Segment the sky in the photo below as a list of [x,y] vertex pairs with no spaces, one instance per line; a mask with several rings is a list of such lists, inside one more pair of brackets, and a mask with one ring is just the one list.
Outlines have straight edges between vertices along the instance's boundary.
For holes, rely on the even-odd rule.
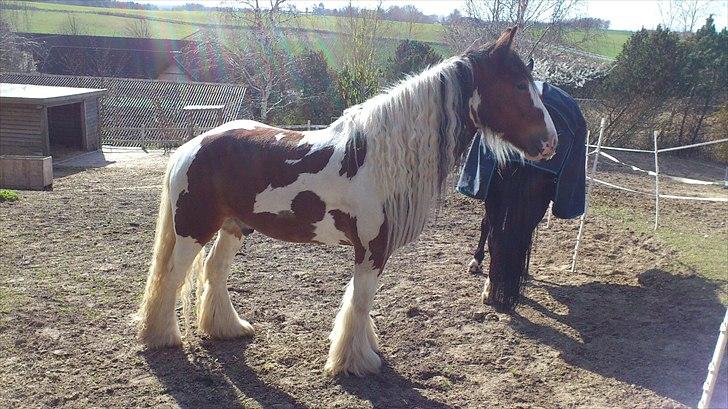
[[[643,27],[653,29],[659,24],[663,22],[660,7],[664,9],[669,2],[665,0],[584,0],[576,16],[585,17],[594,17],[611,21],[610,28],[616,30],[638,30]],[[384,0],[382,3],[385,8],[392,5],[400,5],[413,4],[426,14],[448,15],[456,8],[464,11],[464,0]],[[700,11],[705,15],[713,13],[716,26],[719,30],[728,25],[728,0],[712,0]],[[299,10],[310,9],[316,4],[323,2],[327,8],[340,8],[349,4],[349,0],[288,0],[288,2],[295,5]],[[175,0],[135,0],[138,2],[155,4],[159,6],[184,4],[189,2],[208,3],[213,6],[223,3],[235,3],[231,1],[213,0],[200,1],[190,0],[179,1]],[[358,0],[351,3],[356,7],[375,8],[380,2],[376,0]],[[698,27],[704,22],[704,17],[699,20]]]

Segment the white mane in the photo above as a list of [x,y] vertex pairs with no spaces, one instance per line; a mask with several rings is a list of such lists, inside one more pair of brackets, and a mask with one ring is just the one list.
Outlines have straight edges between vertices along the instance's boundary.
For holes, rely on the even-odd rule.
[[[351,116],[365,135],[367,147],[366,161],[372,165],[384,206],[389,228],[388,248],[392,251],[416,239],[425,226],[430,210],[437,200],[448,172],[454,167],[458,148],[463,149],[460,145],[468,143],[470,139],[462,137],[468,95],[462,95],[463,87],[471,88],[472,73],[469,61],[461,57],[453,57],[416,76],[409,77],[385,92],[345,112],[345,116]],[[468,77],[463,85],[463,72]]]
[[525,159],[523,153],[510,143],[506,141],[496,133],[489,129],[480,132],[481,136],[493,155],[497,163],[499,168],[503,168],[509,161],[514,160],[524,163]]

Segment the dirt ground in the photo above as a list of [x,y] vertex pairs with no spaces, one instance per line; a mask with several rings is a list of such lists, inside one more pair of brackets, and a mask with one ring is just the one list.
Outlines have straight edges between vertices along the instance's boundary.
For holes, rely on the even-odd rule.
[[[145,352],[136,341],[131,319],[144,286],[158,203],[159,185],[166,158],[154,156],[92,169],[62,168],[51,192],[22,192],[19,203],[0,203],[0,407],[221,407],[312,408],[577,407],[677,407],[696,406],[725,309],[721,302],[728,280],[708,280],[701,275],[700,266],[683,264],[678,250],[639,228],[597,211],[588,220],[577,273],[570,273],[571,252],[579,222],[553,219],[549,228],[540,227],[532,262],[532,280],[515,315],[499,314],[479,301],[484,278],[465,272],[477,237],[482,204],[451,193],[419,241],[398,252],[388,263],[372,314],[379,330],[385,367],[380,375],[363,378],[331,378],[322,373],[328,346],[326,338],[350,272],[351,248],[298,245],[274,241],[260,235],[251,236],[235,261],[229,287],[236,310],[252,322],[258,334],[252,339],[205,341],[191,331],[182,348]],[[665,201],[662,212],[666,222],[686,224],[702,234],[728,238],[724,204]],[[650,197],[597,188],[594,205],[604,208],[616,203],[650,213],[653,205]],[[600,178],[644,187],[644,177],[605,168]],[[728,407],[728,378],[724,364],[712,406]],[[720,187],[695,187],[708,195],[726,195]]]

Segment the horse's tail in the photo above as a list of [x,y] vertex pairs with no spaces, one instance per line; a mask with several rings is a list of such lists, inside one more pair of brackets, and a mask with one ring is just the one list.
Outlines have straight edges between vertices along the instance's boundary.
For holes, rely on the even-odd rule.
[[[136,316],[139,322],[138,327],[140,340],[151,346],[164,346],[176,344],[179,336],[167,333],[160,339],[156,338],[161,334],[154,334],[155,330],[150,328],[158,324],[164,317],[159,316],[159,306],[157,302],[164,291],[169,291],[166,285],[169,281],[174,262],[173,256],[176,240],[171,199],[169,195],[171,170],[174,160],[170,160],[163,179],[159,210],[157,220],[152,258],[142,301]],[[186,324],[186,330],[189,330],[189,318],[191,311],[191,291],[194,286],[194,272],[200,273],[205,255],[204,247],[196,257],[190,271],[186,272],[186,276],[182,286],[176,290],[181,297],[183,310],[183,317]]]

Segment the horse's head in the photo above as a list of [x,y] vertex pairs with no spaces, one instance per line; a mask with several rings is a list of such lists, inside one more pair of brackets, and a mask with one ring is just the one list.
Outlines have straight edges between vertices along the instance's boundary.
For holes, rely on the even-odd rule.
[[551,118],[542,101],[534,83],[531,73],[533,66],[533,59],[526,65],[511,47],[517,30],[515,26],[504,31],[496,42],[476,50],[467,51],[465,56],[471,60],[474,81],[473,94],[469,100],[470,118],[476,127],[483,129],[488,128],[496,133],[500,139],[510,144],[523,153],[528,160],[542,160],[551,158],[555,153],[558,140],[557,133]]

